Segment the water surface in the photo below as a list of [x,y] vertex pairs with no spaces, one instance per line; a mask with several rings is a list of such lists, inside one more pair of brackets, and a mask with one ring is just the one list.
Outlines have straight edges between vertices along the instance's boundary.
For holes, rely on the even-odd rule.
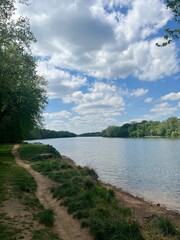
[[53,145],[60,153],[68,156],[74,160],[79,165],[86,165],[96,170],[101,180],[123,189],[131,193],[136,196],[142,197],[147,200],[157,203],[163,204],[167,206],[167,208],[176,210],[180,212],[180,139],[160,139],[162,138],[154,139],[136,139],[89,137],[79,137],[75,138],[64,138],[54,139],[38,140],[38,142]]

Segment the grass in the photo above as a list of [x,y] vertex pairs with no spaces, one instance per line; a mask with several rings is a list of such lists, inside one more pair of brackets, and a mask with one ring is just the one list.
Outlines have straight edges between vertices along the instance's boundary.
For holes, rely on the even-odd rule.
[[165,236],[172,235],[177,235],[178,233],[175,227],[169,219],[164,217],[161,217],[160,219],[159,217],[158,226],[161,231]]
[[48,230],[41,229],[39,230],[34,231],[34,233],[32,239],[33,240],[60,240],[57,235],[48,231]]
[[17,233],[19,233],[19,230],[14,228],[11,226],[11,229],[7,224],[1,223],[0,224],[0,239],[5,240],[14,240],[18,239],[16,237]]
[[39,156],[40,154],[51,153],[55,156],[53,157],[61,158],[61,156],[59,152],[54,148],[50,145],[45,145],[40,143],[37,143],[33,144],[23,144],[19,151],[22,158],[24,159],[31,160],[31,159],[36,160],[36,159],[39,160]]
[[[113,190],[109,190],[99,183],[97,174],[94,170],[87,167],[73,167],[70,165],[62,162],[61,158],[51,159],[43,160],[34,159],[38,154],[42,154],[46,147],[38,144],[33,145],[22,145],[20,151],[23,158],[27,156],[31,160],[33,168],[42,173],[50,178],[59,184],[58,186],[53,188],[52,192],[55,198],[62,200],[62,204],[66,206],[69,213],[72,214],[76,218],[80,220],[82,227],[88,227],[95,240],[115,240],[117,239],[142,240],[143,238],[141,234],[139,225],[133,221],[132,215],[130,209],[123,209],[118,206],[118,203]],[[48,216],[51,212],[44,212],[39,215],[42,221],[46,222],[49,218]],[[51,153],[49,149],[47,153]],[[33,149],[35,146],[35,152]]]
[[[12,145],[0,144],[0,207],[0,239],[6,240],[10,240],[19,239],[23,238],[23,231],[26,231],[23,228],[23,221],[24,221],[27,222],[26,226],[32,234],[34,240],[38,239],[56,240],[59,238],[52,233],[51,227],[53,223],[53,214],[50,210],[45,210],[36,197],[35,194],[37,186],[34,179],[27,171],[20,167],[16,164],[13,157],[11,153]],[[32,218],[29,222],[26,218],[22,221],[21,217],[17,218],[13,217],[9,217],[1,208],[3,205],[4,201],[9,200],[13,201],[14,200],[19,202],[19,204],[23,209],[27,211]],[[36,233],[35,229],[34,229],[36,225],[33,225],[34,223],[33,217],[40,216],[37,219],[44,225],[39,225]],[[48,146],[49,147],[43,148],[47,151],[52,148]],[[37,153],[39,149],[35,148]],[[42,238],[39,237],[41,234]],[[17,226],[17,221],[19,223]]]
[[52,227],[54,222],[54,213],[52,209],[46,209],[38,213],[37,217],[40,223],[42,223],[47,227]]

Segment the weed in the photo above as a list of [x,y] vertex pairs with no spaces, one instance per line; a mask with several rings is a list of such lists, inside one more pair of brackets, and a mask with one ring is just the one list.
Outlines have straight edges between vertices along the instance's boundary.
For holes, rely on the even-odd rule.
[[36,230],[33,235],[32,240],[46,240],[44,239],[49,240],[60,240],[56,234],[49,232],[48,231],[44,229],[39,229],[41,230]]
[[28,206],[29,207],[33,208],[37,208],[37,206],[40,210],[41,209],[43,208],[39,201],[40,200],[33,196],[25,196],[24,199],[24,204]]
[[177,233],[177,232],[174,225],[172,223],[168,218],[165,218],[161,217],[160,219],[159,217],[159,222],[158,226],[161,231],[165,236],[168,235],[176,235]]
[[45,210],[44,210],[38,213],[37,217],[40,223],[42,223],[47,227],[52,227],[54,222],[54,213],[52,209],[47,209]]

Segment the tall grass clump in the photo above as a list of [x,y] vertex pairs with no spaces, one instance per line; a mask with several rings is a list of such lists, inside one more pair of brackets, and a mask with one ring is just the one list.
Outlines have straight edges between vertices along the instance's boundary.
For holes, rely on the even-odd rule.
[[159,217],[158,226],[161,231],[165,236],[172,235],[176,235],[177,233],[177,231],[175,227],[169,219],[164,217],[161,217],[160,219]]
[[42,223],[47,227],[52,227],[54,222],[54,213],[52,209],[46,209],[38,213],[37,217],[40,223]]

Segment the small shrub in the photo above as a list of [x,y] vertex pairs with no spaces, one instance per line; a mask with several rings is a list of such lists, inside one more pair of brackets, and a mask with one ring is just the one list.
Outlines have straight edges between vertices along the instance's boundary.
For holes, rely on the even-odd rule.
[[41,211],[37,216],[37,217],[40,223],[42,223],[46,226],[48,227],[52,227],[54,222],[54,213],[52,209],[48,209]]
[[74,215],[75,218],[80,219],[88,218],[90,214],[89,213],[88,211],[84,210],[81,210],[77,211]]
[[81,174],[84,176],[91,176],[94,180],[98,180],[98,175],[95,171],[95,170],[88,167],[84,167],[81,171]]
[[59,199],[66,197],[77,196],[78,192],[79,194],[80,189],[78,187],[68,183],[66,183],[62,184],[62,185],[52,189],[52,190],[54,197],[57,197]]
[[87,189],[92,189],[94,186],[95,185],[93,181],[89,179],[86,179],[84,183],[84,187]]

